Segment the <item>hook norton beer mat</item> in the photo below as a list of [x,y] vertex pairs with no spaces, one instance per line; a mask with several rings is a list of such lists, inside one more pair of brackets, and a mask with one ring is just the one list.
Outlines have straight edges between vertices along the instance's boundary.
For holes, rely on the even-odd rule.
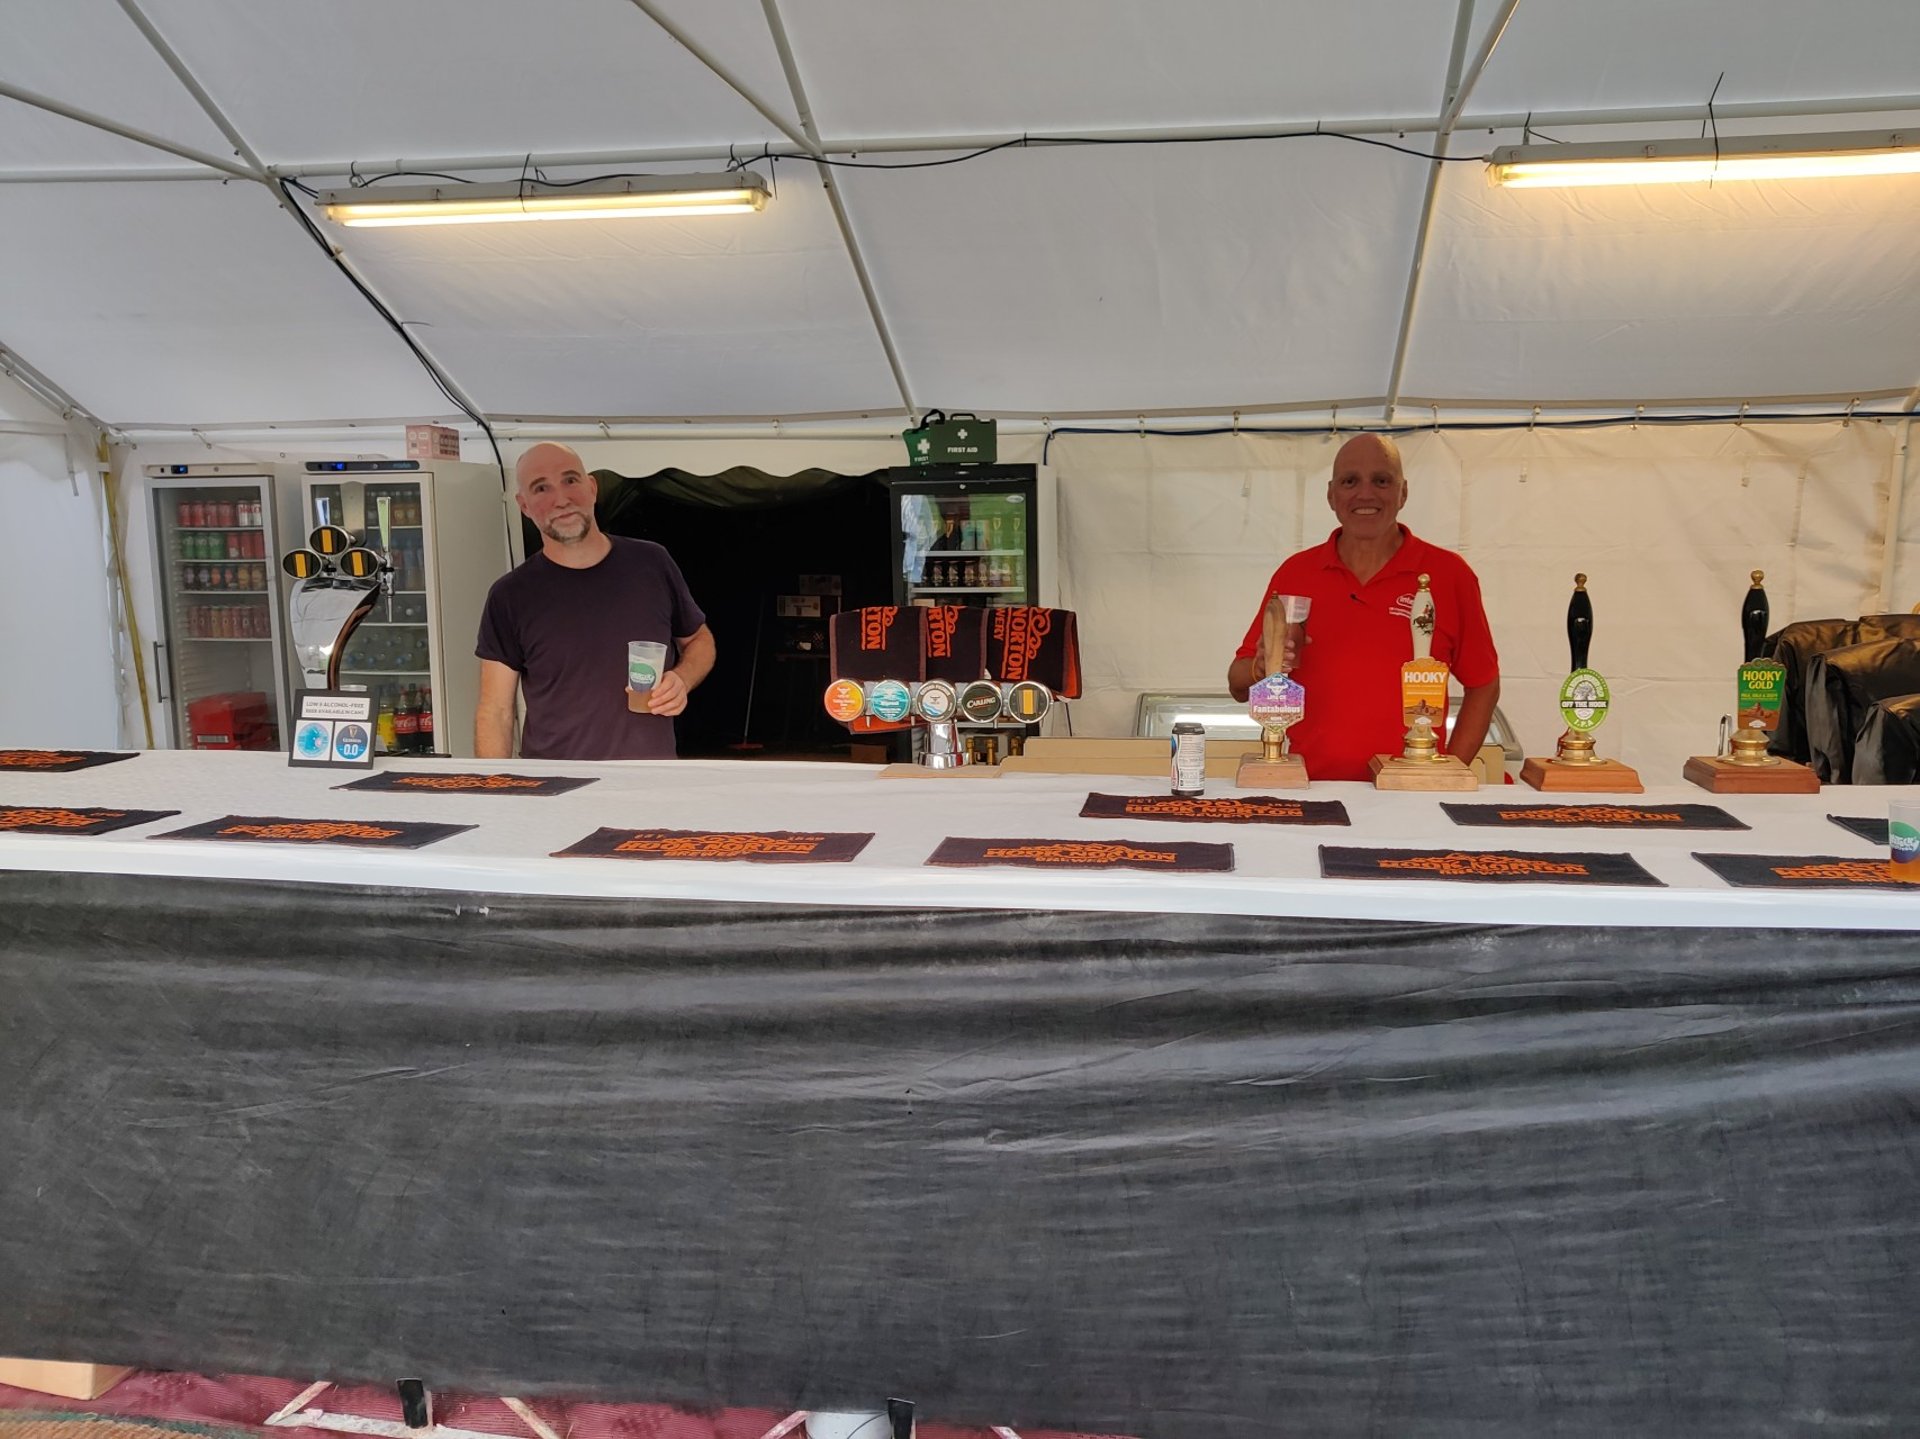
[[1877,846],[1887,846],[1889,842],[1889,819],[1868,816],[1845,816],[1828,814],[1828,820],[1864,840]]
[[78,750],[20,749],[0,749],[0,772],[64,773],[135,758],[138,752],[113,752]]
[[852,861],[873,838],[872,832],[708,831],[661,829],[625,829],[603,827],[551,857],[601,857],[638,860],[744,861],[756,863],[819,863]]
[[420,848],[473,828],[475,825],[404,821],[363,821],[230,815],[182,829],[148,836],[153,839],[182,839],[264,843],[327,844],[366,847]]
[[1322,845],[1320,849],[1321,871],[1324,878],[1451,880],[1488,883],[1553,883],[1666,887],[1628,854],[1573,852],[1563,853],[1353,848]]
[[1685,803],[1666,805],[1568,804],[1501,804],[1442,802],[1441,807],[1456,824],[1466,826],[1546,828],[1590,827],[1665,830],[1689,829],[1745,830],[1751,827],[1716,805]]
[[1126,796],[1090,792],[1080,814],[1084,818],[1141,819],[1188,822],[1250,823],[1347,826],[1351,822],[1341,801],[1313,801],[1274,796],[1253,796],[1216,799],[1165,795]]
[[380,772],[333,788],[344,790],[387,792],[542,795],[565,793],[595,782],[595,777],[542,776],[494,773]]
[[100,835],[177,815],[179,810],[120,810],[100,807],[82,808],[0,805],[0,832],[45,834]]
[[1005,866],[1042,869],[1126,869],[1156,872],[1231,872],[1234,867],[1234,853],[1231,844],[1142,840],[1091,841],[1058,839],[949,837],[943,840],[925,864],[932,866]]
[[1889,889],[1920,894],[1920,885],[1909,884],[1892,878],[1889,859],[1817,855],[1791,856],[1695,852],[1693,857],[1732,886],[1792,889]]

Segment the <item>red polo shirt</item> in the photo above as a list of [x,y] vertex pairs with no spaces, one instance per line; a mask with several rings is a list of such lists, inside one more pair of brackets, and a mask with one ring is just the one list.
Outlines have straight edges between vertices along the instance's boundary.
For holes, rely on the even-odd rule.
[[1478,687],[1498,679],[1498,661],[1476,577],[1461,556],[1417,538],[1402,524],[1402,544],[1381,572],[1363,586],[1337,555],[1338,529],[1324,543],[1290,557],[1275,571],[1236,657],[1252,658],[1258,646],[1267,598],[1276,593],[1304,595],[1312,601],[1294,675],[1306,692],[1305,717],[1288,731],[1290,748],[1301,755],[1313,780],[1366,780],[1368,760],[1377,753],[1399,753],[1405,731],[1400,699],[1400,666],[1414,656],[1410,620],[1420,573],[1428,574],[1436,613],[1431,656],[1447,663],[1463,687]]

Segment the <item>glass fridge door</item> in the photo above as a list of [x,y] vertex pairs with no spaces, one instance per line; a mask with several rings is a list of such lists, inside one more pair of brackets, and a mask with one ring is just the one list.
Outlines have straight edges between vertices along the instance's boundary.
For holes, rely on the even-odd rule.
[[1035,604],[1037,579],[1032,561],[1036,543],[1034,481],[1029,474],[1010,478],[917,479],[895,483],[897,580],[898,602],[911,604],[992,606]]
[[283,696],[278,655],[277,557],[272,551],[271,481],[261,479],[184,481],[153,486],[154,534],[158,549],[163,630],[171,716],[176,745],[181,748],[274,750],[280,746]]
[[[382,476],[376,479],[308,483],[308,527],[329,523],[345,528],[361,543],[385,554],[392,570],[390,593],[383,595],[350,637],[341,660],[340,685],[373,693],[376,713],[376,754],[434,754],[432,619],[426,571],[427,498],[420,477]],[[384,543],[379,522],[379,500],[386,499],[388,520]]]

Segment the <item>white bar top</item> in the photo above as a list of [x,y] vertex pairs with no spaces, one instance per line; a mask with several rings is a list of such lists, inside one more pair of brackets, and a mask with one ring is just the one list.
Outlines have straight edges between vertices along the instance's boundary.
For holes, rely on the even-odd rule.
[[[1454,795],[1384,794],[1358,783],[1319,784],[1298,797],[1345,802],[1352,827],[1180,823],[1079,818],[1087,793],[1166,794],[1165,780],[1089,775],[1004,774],[994,779],[882,779],[875,766],[771,761],[577,762],[381,760],[393,770],[593,775],[597,783],[557,796],[365,794],[333,789],[365,773],[291,768],[278,753],[155,751],[64,775],[0,772],[0,804],[180,810],[179,815],[101,837],[0,833],[0,869],[216,877],[501,893],[831,905],[1145,911],[1511,924],[1920,930],[1920,890],[1761,890],[1729,887],[1690,855],[1692,851],[1884,857],[1886,851],[1827,821],[1826,814],[1885,817],[1889,799],[1914,789],[1834,786],[1815,796],[1714,796],[1685,783],[1653,786],[1642,796],[1539,794],[1521,785]],[[1319,845],[1632,853],[1666,888],[1319,878]],[[1228,875],[926,867],[925,859],[945,836],[1225,842],[1234,845],[1235,869]],[[550,857],[599,827],[874,832],[873,842],[851,863],[794,864]],[[1749,831],[1496,828],[1457,826],[1439,809],[1441,802],[1715,804],[1752,826]],[[418,850],[150,839],[146,837],[229,814],[360,820],[430,820],[479,826]],[[1238,794],[1227,781],[1208,781],[1210,798]]]

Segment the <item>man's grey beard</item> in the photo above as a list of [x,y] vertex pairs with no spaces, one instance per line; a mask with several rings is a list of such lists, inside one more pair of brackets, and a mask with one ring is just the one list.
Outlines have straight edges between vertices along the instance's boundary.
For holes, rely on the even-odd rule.
[[[575,514],[554,519],[540,529],[544,536],[561,543],[574,542],[585,538],[592,528],[592,517]],[[580,523],[579,534],[565,535],[558,532],[558,525],[567,520],[574,520]]]

